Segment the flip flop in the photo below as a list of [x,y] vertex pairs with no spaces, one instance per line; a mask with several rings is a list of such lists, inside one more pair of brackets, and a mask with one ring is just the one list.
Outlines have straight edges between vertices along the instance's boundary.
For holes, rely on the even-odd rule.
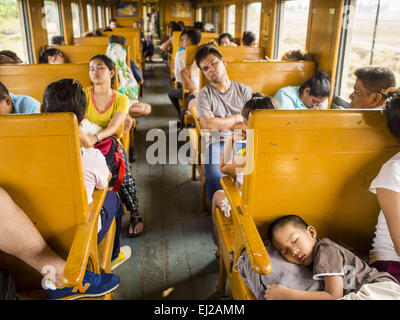
[[[132,229],[133,231],[138,223],[143,223],[143,221],[142,217],[138,216],[131,216],[129,225],[131,225],[132,227]],[[140,236],[143,231],[143,230],[139,233],[135,234],[134,232],[132,233],[129,232],[129,227],[128,225],[128,230],[127,230],[129,238],[134,238]]]

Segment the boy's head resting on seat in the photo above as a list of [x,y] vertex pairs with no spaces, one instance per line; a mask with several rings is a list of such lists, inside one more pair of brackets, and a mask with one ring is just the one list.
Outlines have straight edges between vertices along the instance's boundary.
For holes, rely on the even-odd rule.
[[268,229],[267,235],[273,245],[282,255],[286,260],[292,263],[310,266],[313,262],[313,254],[314,248],[317,243],[317,234],[316,230],[313,226],[309,226],[303,219],[296,215],[287,215],[278,218],[272,222]]
[[331,83],[329,78],[323,70],[319,70],[315,76],[309,79],[300,86],[299,91],[300,96],[302,101],[307,108],[312,109],[317,109],[321,108],[322,104],[329,98],[330,94]]
[[385,110],[387,122],[387,126],[392,135],[396,140],[400,142],[400,88],[396,89],[392,88],[394,89],[385,90],[384,95],[387,99],[385,107]]
[[48,85],[43,95],[42,113],[63,112],[71,112],[75,114],[79,123],[84,119],[86,107],[86,96],[79,81],[72,79],[63,79],[52,83]]
[[366,108],[370,109],[383,107],[385,102],[385,98],[381,90],[387,90],[387,89],[396,87],[396,79],[394,73],[389,68],[381,66],[368,66],[357,69],[354,73],[356,78],[353,91],[349,97],[351,101],[351,108]]
[[276,110],[280,109],[280,106],[276,99],[272,97],[263,95],[264,94],[258,93],[254,93],[253,92],[252,97],[249,101],[247,101],[243,108],[241,113],[243,117],[244,121],[244,122],[247,126],[248,119],[251,111],[256,110],[270,109],[272,110],[276,109]]

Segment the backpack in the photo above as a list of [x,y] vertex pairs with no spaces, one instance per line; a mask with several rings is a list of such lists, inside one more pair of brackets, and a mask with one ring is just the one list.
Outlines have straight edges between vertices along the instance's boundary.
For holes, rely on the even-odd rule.
[[104,139],[96,143],[94,147],[100,150],[104,156],[106,160],[107,165],[110,170],[112,174],[112,177],[109,183],[109,187],[113,187],[112,191],[117,192],[121,185],[125,175],[125,165],[124,156],[120,145],[117,140],[113,135],[109,137]]
[[0,269],[0,300],[17,300],[18,295],[16,289],[14,282],[11,276],[7,270],[5,269]]

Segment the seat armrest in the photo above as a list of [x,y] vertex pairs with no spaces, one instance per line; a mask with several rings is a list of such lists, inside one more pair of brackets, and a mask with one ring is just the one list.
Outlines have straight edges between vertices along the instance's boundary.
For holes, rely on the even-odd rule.
[[[244,215],[241,206],[241,195],[235,183],[232,178],[228,176],[223,176],[220,181],[231,207],[231,215],[235,225],[235,232],[236,230],[241,234],[235,234],[235,237],[239,237],[242,246],[246,248],[252,268],[256,272],[260,274],[269,274],[272,270],[272,265],[271,260],[252,217],[248,215]],[[240,252],[235,252],[235,263],[238,257],[236,255],[240,254]]]
[[98,219],[108,188],[101,190],[94,189],[93,200],[89,207],[89,218],[87,223],[78,225],[70,251],[67,258],[62,278],[63,286],[70,287],[75,286],[82,282],[87,266],[90,255],[94,255],[97,256],[97,253],[92,252],[93,248],[97,248],[97,239]]

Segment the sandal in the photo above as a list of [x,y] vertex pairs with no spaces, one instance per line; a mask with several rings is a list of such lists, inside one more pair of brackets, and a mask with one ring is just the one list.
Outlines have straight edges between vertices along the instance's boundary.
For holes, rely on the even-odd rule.
[[143,225],[143,221],[142,217],[138,216],[131,216],[129,225],[131,225],[132,227],[133,233],[130,233],[129,231],[129,227],[128,225],[128,230],[127,230],[129,238],[134,238],[139,236],[143,231],[143,228],[142,231],[136,234],[135,235],[134,230],[136,226],[138,223],[142,223]]

